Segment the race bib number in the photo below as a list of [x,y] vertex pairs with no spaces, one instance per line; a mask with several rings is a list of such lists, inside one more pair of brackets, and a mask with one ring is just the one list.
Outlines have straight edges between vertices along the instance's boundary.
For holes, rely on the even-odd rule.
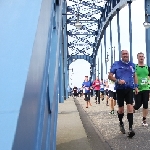
[[99,85],[99,83],[96,83],[96,85]]
[[148,82],[147,78],[142,78],[141,81],[141,85],[144,85],[148,83]]

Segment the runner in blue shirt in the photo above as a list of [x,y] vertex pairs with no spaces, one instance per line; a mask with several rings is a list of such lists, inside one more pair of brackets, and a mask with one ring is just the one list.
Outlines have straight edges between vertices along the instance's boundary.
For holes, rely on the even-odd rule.
[[88,108],[88,103],[91,107],[92,106],[90,102],[90,90],[92,85],[91,81],[88,80],[88,76],[85,76],[85,79],[82,85],[83,88],[84,86],[85,90],[85,98],[86,104],[86,108]]
[[[118,112],[118,116],[120,123],[120,130],[124,135],[125,133],[124,125],[122,120],[124,115],[124,101],[126,101],[127,107],[127,117],[129,124],[129,128],[128,137],[132,138],[135,134],[135,133],[132,128],[133,122],[133,89],[135,86],[135,92],[137,95],[138,91],[138,87],[137,83],[138,83],[136,74],[135,73],[135,64],[134,64],[130,61],[129,60],[129,54],[127,50],[122,50],[121,55],[122,55],[122,59],[118,61],[114,62],[110,70],[110,72],[108,76],[109,79],[115,82],[118,105],[119,107]],[[112,76],[115,74],[115,77]]]

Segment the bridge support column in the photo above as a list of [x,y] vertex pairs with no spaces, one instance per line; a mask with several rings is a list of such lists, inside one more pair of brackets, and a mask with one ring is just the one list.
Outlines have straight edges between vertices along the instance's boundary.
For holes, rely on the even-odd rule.
[[[63,15],[62,18],[63,16],[63,24],[62,22],[63,26],[63,32],[62,37],[63,35],[62,39],[63,37],[63,59],[64,69],[63,67],[64,71],[63,69],[64,75],[64,99],[65,101],[68,97],[67,86],[68,88],[68,79],[69,81],[68,74],[67,59],[67,55],[68,47],[67,49],[68,44],[67,35],[67,23],[66,25],[67,19],[67,15]],[[66,11],[67,6],[66,1],[64,1],[63,6],[63,12],[64,14],[68,13]]]
[[133,61],[132,50],[132,23],[131,10],[131,5],[132,1],[128,1],[129,13],[129,37],[130,51],[130,61]]
[[107,55],[107,51],[106,47],[107,49],[106,44],[106,30],[105,28],[104,35],[104,43],[105,55],[105,61],[106,73],[107,75],[107,60],[106,59]]
[[63,63],[62,50],[62,43],[60,43],[61,46],[60,51],[59,64],[59,102],[62,103],[64,102],[64,81],[63,68]]
[[99,57],[98,59],[98,66],[97,64],[98,68],[98,79],[99,77],[99,73],[100,75],[99,70]]
[[101,44],[101,79],[103,79],[103,65],[102,54],[103,50],[102,49],[102,42]]
[[[111,49],[110,47],[111,51],[111,67],[113,63],[113,53],[112,40],[112,32],[111,23],[111,19],[110,22],[110,43]],[[107,72],[107,74],[108,74],[108,73]]]
[[[146,29],[146,51],[147,61],[147,65],[149,65],[150,67],[150,28]],[[145,22],[146,22],[150,23],[150,0],[145,0]]]
[[121,58],[121,48],[120,35],[120,30],[119,17],[119,13],[120,9],[117,9],[117,24],[118,38],[118,45],[119,57],[119,61]]
[[93,72],[92,79],[94,81],[96,78],[96,58],[94,54],[93,63],[93,68],[92,66],[93,70],[92,68]]
[[[59,42],[58,38],[59,36],[59,31],[58,22],[61,22],[60,14],[62,9],[62,5],[59,6],[54,5],[54,0],[32,0],[34,1],[24,0],[19,1],[15,0],[8,0],[1,3],[0,16],[0,29],[2,29],[0,33],[1,44],[0,45],[0,70],[1,74],[0,83],[0,99],[1,103],[0,122],[1,135],[0,140],[0,149],[24,150],[47,149],[51,150],[56,148],[56,137],[58,97],[57,85],[58,69],[58,63],[59,49],[57,45]],[[50,56],[51,53],[57,56],[50,62],[54,62],[53,67],[49,71]],[[53,37],[53,21],[56,19],[57,21],[55,28],[56,28],[55,37]],[[49,74],[54,73],[53,84],[49,84]],[[54,95],[51,99],[49,88],[56,90],[53,94]],[[51,42],[51,36],[56,42],[55,47]],[[58,7],[60,11],[56,11],[56,7]],[[57,14],[57,19],[53,16]],[[10,128],[7,128],[8,124]]]

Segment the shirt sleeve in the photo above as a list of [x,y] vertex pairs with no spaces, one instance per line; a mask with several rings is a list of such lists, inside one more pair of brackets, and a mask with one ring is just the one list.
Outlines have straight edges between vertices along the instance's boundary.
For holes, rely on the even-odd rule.
[[110,73],[116,74],[117,66],[117,62],[113,62],[115,63],[111,66]]
[[93,81],[92,86],[96,85],[95,84],[95,81]]

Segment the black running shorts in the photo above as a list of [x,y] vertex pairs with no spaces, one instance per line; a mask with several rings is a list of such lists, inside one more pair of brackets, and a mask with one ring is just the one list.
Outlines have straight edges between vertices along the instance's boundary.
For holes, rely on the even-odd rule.
[[124,102],[125,100],[126,104],[131,104],[132,106],[133,102],[133,89],[127,88],[129,89],[118,89],[116,90],[117,98],[118,106],[120,107],[124,106]]
[[116,92],[110,91],[109,89],[108,93],[110,98],[114,98],[112,99],[116,100]]
[[89,101],[90,99],[90,93],[85,93],[85,101]]
[[145,91],[141,91],[136,95],[134,95],[135,102],[134,109],[137,110],[142,106],[143,103],[143,108],[146,109],[148,108],[149,94],[149,90],[143,90]]

